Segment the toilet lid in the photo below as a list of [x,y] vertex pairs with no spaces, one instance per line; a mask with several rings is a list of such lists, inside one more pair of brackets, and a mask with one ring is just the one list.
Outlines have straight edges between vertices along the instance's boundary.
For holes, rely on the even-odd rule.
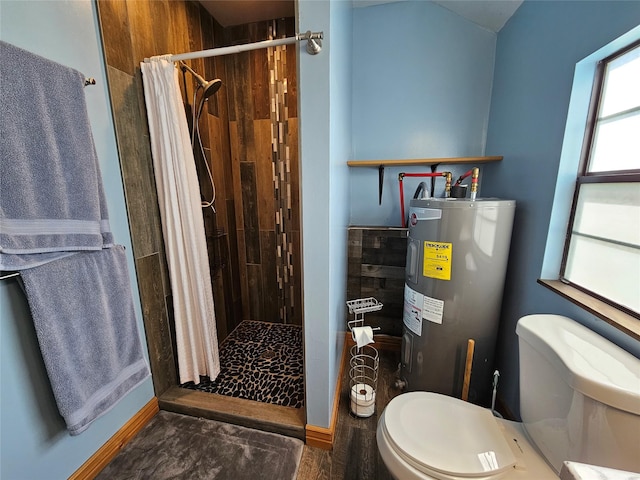
[[384,412],[384,424],[389,437],[397,451],[419,469],[438,472],[445,475],[474,477],[497,475],[512,467],[516,460],[500,430],[495,419],[489,410],[458,399],[430,392],[412,392],[397,396],[388,404]]

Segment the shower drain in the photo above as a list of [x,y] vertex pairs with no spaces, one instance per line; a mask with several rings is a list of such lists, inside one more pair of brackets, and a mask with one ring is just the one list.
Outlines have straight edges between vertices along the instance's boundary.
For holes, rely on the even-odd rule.
[[271,350],[265,350],[260,356],[261,358],[266,359],[271,359],[275,357],[277,355],[275,351]]

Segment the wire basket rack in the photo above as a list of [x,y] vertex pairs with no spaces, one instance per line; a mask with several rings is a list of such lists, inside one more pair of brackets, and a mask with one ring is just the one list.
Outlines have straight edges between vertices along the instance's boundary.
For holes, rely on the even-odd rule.
[[372,297],[352,300],[346,302],[350,314],[354,315],[354,319],[348,322],[349,329],[351,330],[355,327],[362,327],[364,324],[364,315],[367,313],[381,310],[383,306],[378,300]]
[[[375,404],[379,365],[379,357],[377,349],[370,345],[359,346],[356,344],[350,348],[349,374],[350,400],[350,410],[353,415],[364,418],[372,416],[375,412]],[[365,327],[364,320],[365,314],[382,309],[383,304],[373,297],[346,301],[350,314],[355,317],[347,323],[353,335],[353,328]],[[379,330],[378,326],[371,330]]]
[[376,392],[379,366],[379,358],[377,349],[369,345],[358,348],[355,344],[351,349],[349,377],[350,379],[350,410],[353,415],[364,418],[369,417],[375,413]]

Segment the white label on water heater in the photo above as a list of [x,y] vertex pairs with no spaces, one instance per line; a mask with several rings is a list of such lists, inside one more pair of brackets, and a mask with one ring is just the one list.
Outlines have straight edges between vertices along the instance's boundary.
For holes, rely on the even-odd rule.
[[405,283],[404,296],[404,303],[403,322],[406,328],[415,334],[421,337],[422,323],[422,311],[424,300],[422,294],[412,289],[407,285]]
[[406,328],[415,334],[421,337],[422,325],[423,319],[438,324],[442,324],[444,307],[444,301],[424,295],[414,290],[405,283],[404,296],[404,301],[403,322]]
[[435,323],[442,324],[444,305],[444,301],[424,295],[422,315],[424,319]]

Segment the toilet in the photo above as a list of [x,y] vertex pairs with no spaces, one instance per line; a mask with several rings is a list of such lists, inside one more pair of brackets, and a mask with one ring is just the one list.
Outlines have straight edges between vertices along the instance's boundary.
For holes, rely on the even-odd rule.
[[520,319],[516,328],[519,344],[521,423],[496,418],[490,410],[455,398],[431,392],[412,392],[401,394],[390,401],[379,419],[377,430],[377,441],[380,454],[390,473],[398,480],[425,479],[456,480],[522,479],[533,480],[556,479],[564,461],[578,462],[640,473],[640,360],[575,321],[559,315],[530,315]]

